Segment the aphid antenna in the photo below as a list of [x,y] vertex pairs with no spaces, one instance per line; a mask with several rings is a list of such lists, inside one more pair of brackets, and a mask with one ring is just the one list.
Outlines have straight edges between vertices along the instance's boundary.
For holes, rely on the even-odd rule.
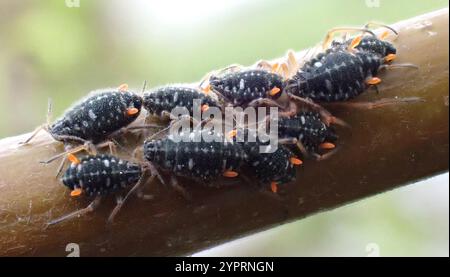
[[399,35],[397,31],[393,28],[385,24],[380,23],[376,22],[369,22],[363,27],[366,28],[370,28],[370,26],[374,26],[383,27],[390,30],[391,31],[397,36]]
[[53,113],[52,98],[49,97],[48,100],[47,109],[46,122],[47,126],[50,126],[52,118]]
[[419,66],[416,65],[411,63],[400,63],[398,64],[385,64],[380,66],[380,70],[383,69],[390,70],[388,69],[405,68],[419,69]]
[[33,132],[30,137],[28,137],[25,141],[18,143],[21,145],[27,144],[42,130],[47,131],[45,132],[49,133],[49,129],[51,124],[52,116],[52,99],[50,98],[48,98],[47,106],[46,123],[36,128]]
[[147,86],[147,80],[144,80],[142,88],[140,95],[142,96],[144,93]]
[[[116,139],[112,138],[110,139],[113,144],[118,147],[124,152],[128,155],[131,156],[132,156],[132,152],[128,151],[123,145],[119,143]],[[112,152],[111,154],[113,154]]]

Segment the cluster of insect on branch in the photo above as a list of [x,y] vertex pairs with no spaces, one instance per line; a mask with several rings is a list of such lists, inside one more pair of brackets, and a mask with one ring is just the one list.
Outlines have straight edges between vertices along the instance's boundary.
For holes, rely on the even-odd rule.
[[[285,60],[277,63],[261,61],[251,67],[233,66],[207,74],[198,85],[168,85],[147,90],[143,88],[141,93],[131,92],[126,84],[114,89],[104,89],[93,92],[72,107],[60,118],[51,124],[48,116],[47,124],[40,126],[24,144],[30,144],[37,132],[44,129],[56,140],[64,143],[65,151],[43,162],[48,163],[61,158],[61,163],[57,175],[61,173],[66,163],[70,162],[61,179],[62,183],[71,191],[70,195],[76,197],[82,195],[93,198],[89,206],[53,220],[47,224],[52,225],[93,211],[105,195],[127,192],[118,201],[108,220],[112,221],[126,201],[133,195],[142,196],[144,184],[157,182],[168,183],[188,197],[187,189],[178,184],[177,177],[183,177],[208,186],[215,186],[225,183],[227,179],[239,177],[247,179],[250,174],[263,189],[277,193],[279,186],[293,182],[296,178],[297,168],[307,160],[322,160],[329,157],[336,151],[338,143],[337,126],[348,127],[344,121],[335,117],[322,106],[327,103],[337,102],[360,107],[371,108],[421,100],[417,98],[385,98],[372,102],[355,102],[349,101],[371,88],[375,88],[382,81],[377,75],[383,69],[398,67],[414,67],[414,65],[394,63],[397,53],[393,43],[387,40],[390,34],[395,38],[398,34],[391,27],[379,24],[387,30],[377,37],[367,24],[364,28],[343,28],[330,30],[320,48],[312,57],[299,61],[293,52],[289,51]],[[190,132],[187,140],[175,141],[167,130],[185,121],[201,127],[211,120],[195,121],[192,115],[196,112],[206,112],[213,107],[223,110],[227,107],[263,107],[277,107],[279,116],[277,122],[277,147],[273,152],[261,153],[260,146],[265,143],[257,137],[252,140],[237,141],[238,128],[228,132],[218,132],[221,141],[193,141],[194,132],[211,132],[203,129]],[[147,128],[161,128],[156,134],[146,138],[140,146],[125,160],[116,155],[117,139],[129,132],[138,132],[145,135]],[[158,117],[163,124],[146,124],[130,127],[144,109],[147,118]],[[248,137],[255,136],[256,126],[245,124],[238,129]],[[356,31],[361,33],[349,38],[334,39],[334,33]],[[172,111],[180,106],[188,111],[188,116],[177,116]],[[270,116],[265,113],[265,119],[257,124],[265,127]],[[98,154],[99,149],[109,147],[109,154]],[[80,152],[88,152],[83,156],[78,156]],[[194,105],[195,101],[201,105]]]

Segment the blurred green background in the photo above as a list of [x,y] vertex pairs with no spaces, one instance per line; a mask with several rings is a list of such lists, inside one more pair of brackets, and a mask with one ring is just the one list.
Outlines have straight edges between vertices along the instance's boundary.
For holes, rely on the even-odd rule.
[[[55,116],[60,115],[68,106],[91,90],[103,87],[114,87],[124,82],[137,89],[145,79],[153,86],[177,82],[190,82],[198,80],[207,72],[235,63],[250,64],[262,58],[268,59],[283,56],[288,48],[297,50],[317,44],[330,28],[338,26],[361,26],[368,21],[390,23],[447,6],[449,2],[441,0],[428,1],[346,0],[295,1],[283,0],[233,0],[223,1],[201,0],[176,0],[154,1],[134,0],[122,1],[100,0],[94,1],[78,0],[31,1],[1,0],[0,8],[0,138],[29,131],[45,121],[47,98],[53,98]],[[383,237],[384,255],[448,255],[448,175],[444,175],[442,181],[431,197],[443,197],[440,190],[447,190],[446,204],[424,222],[415,221],[408,214],[433,207],[417,207],[415,203],[398,204],[399,199],[388,194],[357,203],[365,208],[348,206],[343,213],[328,213],[272,231],[273,235],[255,244],[268,243],[268,247],[247,248],[246,255],[359,255],[345,244],[355,236]],[[417,185],[402,189],[400,196],[425,194],[417,192]],[[335,231],[342,234],[331,241],[327,234],[336,236]],[[324,240],[334,245],[330,248],[325,247]],[[275,245],[283,245],[283,251],[277,251]],[[345,229],[352,233],[341,232]]]

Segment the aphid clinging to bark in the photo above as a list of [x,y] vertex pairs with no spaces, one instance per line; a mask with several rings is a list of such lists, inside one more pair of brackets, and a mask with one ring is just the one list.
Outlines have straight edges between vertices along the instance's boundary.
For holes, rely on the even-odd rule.
[[[74,197],[84,195],[95,199],[85,208],[76,211],[49,222],[48,225],[53,225],[72,218],[80,216],[93,211],[100,203],[102,197],[119,191],[131,186],[138,188],[140,184],[146,181],[151,181],[156,177],[162,180],[158,173],[151,163],[146,162],[141,164],[131,162],[109,155],[88,155],[78,159],[74,154],[68,154],[68,159],[72,162],[61,179],[64,185],[68,187],[71,191],[70,195]],[[120,209],[116,208],[110,217],[110,222]],[[119,200],[117,207],[123,205]],[[147,176],[149,172],[151,176]]]

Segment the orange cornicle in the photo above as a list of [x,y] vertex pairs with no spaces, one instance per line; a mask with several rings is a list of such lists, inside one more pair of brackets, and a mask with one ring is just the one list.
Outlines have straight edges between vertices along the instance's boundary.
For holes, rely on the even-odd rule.
[[79,164],[80,162],[80,161],[74,154],[70,153],[67,156],[68,160],[73,163],[75,164]]
[[290,159],[290,163],[294,165],[300,165],[304,162],[303,161],[295,157],[291,157]]
[[127,115],[132,116],[130,115],[134,115],[138,113],[139,113],[139,109],[132,107],[133,108],[128,108],[126,112]]
[[77,188],[73,190],[72,190],[70,194],[72,197],[80,196],[82,194],[82,190],[81,188]]
[[224,178],[225,177],[233,178],[238,176],[238,173],[234,171],[228,170],[229,171],[225,171],[223,174]]

